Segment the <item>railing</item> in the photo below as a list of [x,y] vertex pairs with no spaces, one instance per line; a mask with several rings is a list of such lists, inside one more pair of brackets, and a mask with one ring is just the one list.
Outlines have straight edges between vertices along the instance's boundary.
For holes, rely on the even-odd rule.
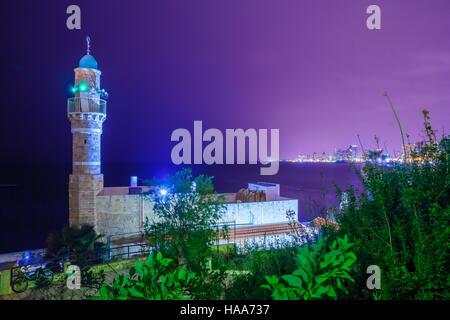
[[[129,259],[134,257],[148,254],[154,250],[154,249],[144,244],[133,244],[116,247],[100,249],[93,252],[93,258],[74,261],[73,262],[82,265],[94,266],[96,264],[107,264],[110,262],[119,258]],[[39,261],[31,263],[25,263],[15,266],[10,269],[10,285],[12,286],[15,279],[25,273],[32,275],[38,269],[49,269],[55,274],[64,272],[64,264],[67,262],[71,263],[72,258],[69,254],[62,257],[51,259],[42,259]]]
[[120,240],[119,241],[124,239],[126,240],[131,240],[129,239],[134,237],[137,238],[144,238],[145,234],[144,232],[134,232],[132,233],[127,233],[117,234],[109,236],[108,241],[108,245],[110,246],[115,243],[113,242],[118,240]]
[[[126,245],[118,247],[114,247],[106,249],[106,250],[109,254],[109,260],[111,260],[115,258],[122,257],[126,256],[127,260],[134,256],[139,255],[143,255],[148,254],[153,251],[154,251],[154,248],[150,247],[145,243],[140,243],[142,244],[136,244]],[[119,251],[118,253],[112,254],[115,250]],[[130,250],[130,248],[134,248]]]
[[67,113],[75,113],[84,112],[97,113],[106,114],[106,101],[102,99],[96,98],[89,98],[73,97],[68,99],[67,108]]

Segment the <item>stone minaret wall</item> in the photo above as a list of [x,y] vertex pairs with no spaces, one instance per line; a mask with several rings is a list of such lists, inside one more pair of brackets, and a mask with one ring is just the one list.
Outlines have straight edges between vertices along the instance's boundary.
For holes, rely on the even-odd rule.
[[97,229],[96,197],[103,189],[103,175],[101,172],[101,142],[102,126],[103,122],[106,118],[106,110],[100,105],[105,102],[101,100],[98,92],[100,88],[100,71],[95,69],[85,68],[77,68],[75,71],[75,86],[78,87],[81,83],[86,84],[87,88],[85,91],[76,93],[74,98],[69,99],[68,117],[70,121],[73,140],[72,147],[73,160],[72,173],[69,178],[69,222],[70,226],[78,227],[83,224],[93,225]]

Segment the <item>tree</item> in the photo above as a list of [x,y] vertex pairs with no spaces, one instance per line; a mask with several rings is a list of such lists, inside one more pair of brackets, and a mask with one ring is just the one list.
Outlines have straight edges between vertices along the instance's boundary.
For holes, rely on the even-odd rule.
[[194,178],[190,169],[184,169],[172,175],[168,175],[167,179],[146,181],[153,188],[147,194],[154,202],[154,209],[155,219],[151,222],[147,217],[144,227],[146,236],[151,244],[163,252],[166,256],[174,258],[180,267],[199,272],[204,271],[206,259],[211,255],[211,245],[221,237],[226,236],[226,230],[219,230],[217,226],[224,210],[223,198],[214,193],[212,182],[213,177],[201,175]]

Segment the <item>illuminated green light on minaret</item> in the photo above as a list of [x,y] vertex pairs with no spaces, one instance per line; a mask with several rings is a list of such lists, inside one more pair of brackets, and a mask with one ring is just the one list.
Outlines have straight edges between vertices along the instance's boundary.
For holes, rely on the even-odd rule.
[[80,92],[85,92],[87,90],[87,86],[86,83],[82,82],[81,84],[80,82],[79,88]]

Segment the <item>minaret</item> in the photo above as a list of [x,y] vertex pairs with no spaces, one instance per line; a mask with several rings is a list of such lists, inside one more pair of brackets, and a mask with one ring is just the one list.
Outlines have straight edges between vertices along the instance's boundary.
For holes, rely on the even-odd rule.
[[106,117],[106,101],[102,99],[102,91],[100,87],[100,71],[96,60],[90,53],[90,40],[87,36],[87,54],[80,59],[78,68],[75,68],[75,83],[73,89],[74,97],[68,99],[68,117],[70,121],[73,140],[72,145],[73,162],[72,171],[69,180],[69,222],[70,226],[78,227],[85,223],[97,228],[96,197],[103,188],[103,175],[101,171],[101,144],[102,124]]

